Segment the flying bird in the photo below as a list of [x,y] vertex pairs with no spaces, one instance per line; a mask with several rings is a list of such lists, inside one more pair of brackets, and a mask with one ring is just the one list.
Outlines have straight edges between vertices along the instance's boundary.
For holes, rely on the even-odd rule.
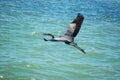
[[74,39],[77,35],[78,34],[84,19],[84,16],[82,14],[78,13],[76,18],[71,22],[69,27],[65,34],[63,36],[57,37],[59,38],[54,37],[54,35],[49,33],[45,33],[42,35],[51,36],[52,38],[48,40],[49,39],[44,38],[44,41],[48,41],[59,42],[64,42],[65,44],[73,46],[81,51],[81,52],[86,53],[82,48],[80,48],[74,40]]

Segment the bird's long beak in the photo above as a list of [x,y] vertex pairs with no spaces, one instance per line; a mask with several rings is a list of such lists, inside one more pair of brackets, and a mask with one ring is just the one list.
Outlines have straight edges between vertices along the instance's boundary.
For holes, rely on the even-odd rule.
[[54,37],[54,35],[48,33],[44,33],[43,35],[52,37],[53,38],[49,40],[45,38],[44,37],[44,41],[49,41],[53,39]]
[[48,40],[44,38],[44,41],[48,41]]

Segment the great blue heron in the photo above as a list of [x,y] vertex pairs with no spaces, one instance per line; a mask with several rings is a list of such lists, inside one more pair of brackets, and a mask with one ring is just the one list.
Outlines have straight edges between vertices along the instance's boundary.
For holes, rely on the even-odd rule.
[[57,38],[53,37],[55,36],[49,33],[45,33],[42,35],[51,36],[52,38],[48,40],[49,39],[44,38],[44,41],[49,41],[60,42],[64,42],[66,44],[73,46],[78,49],[84,53],[86,53],[83,49],[78,46],[76,42],[74,42],[74,39],[77,35],[80,29],[84,19],[84,16],[82,14],[78,13],[77,17],[72,21],[67,31],[64,35]]

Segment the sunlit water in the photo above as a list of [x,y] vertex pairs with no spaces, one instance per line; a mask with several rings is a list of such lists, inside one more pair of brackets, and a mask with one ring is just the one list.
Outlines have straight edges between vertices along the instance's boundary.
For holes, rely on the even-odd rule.
[[[119,80],[120,78],[120,0],[0,0],[0,80]],[[85,50],[87,54],[83,54],[78,50],[73,47],[63,44],[65,43],[45,42],[43,40],[44,36],[41,34],[46,32],[54,34],[55,36],[59,36],[64,34],[68,27],[70,22],[74,19],[79,12],[83,14],[85,17],[82,27],[78,35],[75,39],[79,46]]]

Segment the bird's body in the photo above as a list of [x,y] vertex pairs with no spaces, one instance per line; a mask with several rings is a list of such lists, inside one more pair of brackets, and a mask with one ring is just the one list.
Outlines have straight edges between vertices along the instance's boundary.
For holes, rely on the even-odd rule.
[[84,19],[84,16],[79,13],[78,13],[77,17],[72,21],[67,31],[64,35],[57,38],[54,37],[54,35],[48,33],[42,34],[45,35],[50,36],[53,38],[49,40],[48,40],[44,38],[45,41],[50,41],[59,42],[63,42],[69,45],[71,45],[82,51],[84,53],[86,52],[78,46],[77,43],[74,42],[74,39],[77,35],[81,27],[81,25]]

